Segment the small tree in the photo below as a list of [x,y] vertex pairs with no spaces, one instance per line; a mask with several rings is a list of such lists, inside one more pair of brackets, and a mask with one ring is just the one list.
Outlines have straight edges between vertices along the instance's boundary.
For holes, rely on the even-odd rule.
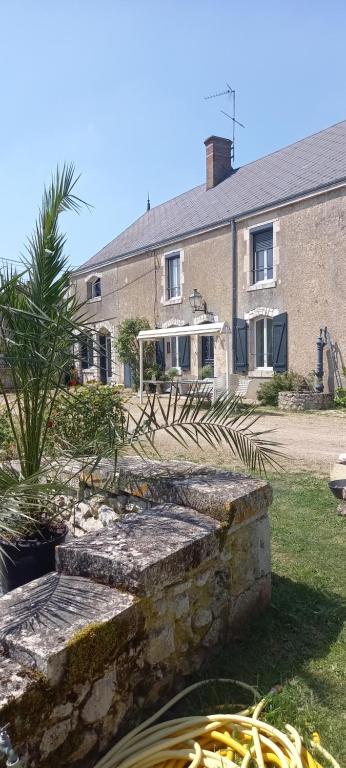
[[[140,374],[139,353],[139,344],[137,337],[140,331],[150,329],[150,325],[147,319],[138,317],[124,320],[119,327],[117,339],[115,343],[115,348],[120,361],[131,366],[135,388],[139,387]],[[155,356],[154,357],[155,348],[153,342],[147,342],[143,347],[143,367],[144,371],[153,365]]]

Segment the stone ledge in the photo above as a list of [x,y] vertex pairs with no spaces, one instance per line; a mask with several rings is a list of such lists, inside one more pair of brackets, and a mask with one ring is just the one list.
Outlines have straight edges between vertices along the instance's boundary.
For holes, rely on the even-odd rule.
[[[81,629],[91,624],[101,625],[112,621],[119,630],[126,626],[127,640],[134,636],[138,624],[135,598],[86,579],[51,573],[11,592],[1,598],[0,637],[0,647],[3,653],[26,667],[36,669],[43,673],[51,683],[56,684],[60,679],[64,666],[68,644]],[[119,631],[119,647],[124,633]]]
[[[232,473],[207,466],[184,461],[170,461],[164,462],[140,459],[136,457],[122,457],[118,462],[116,479],[113,466],[110,462],[104,461],[92,472],[92,484],[99,488],[110,483],[113,488],[149,500],[165,502],[186,506],[223,522],[231,523],[237,516],[241,518],[255,516],[259,508],[263,508],[263,503],[270,504],[272,499],[271,489],[266,481],[245,476],[239,473]],[[91,477],[85,472],[83,479],[90,483]]]
[[56,552],[57,569],[61,572],[89,577],[97,581],[124,589],[128,592],[140,595],[153,595],[163,588],[183,578],[188,570],[196,568],[205,560],[216,555],[219,551],[219,544],[217,534],[221,529],[220,524],[213,519],[194,510],[171,504],[152,506],[150,510],[125,515],[110,527],[57,547]]

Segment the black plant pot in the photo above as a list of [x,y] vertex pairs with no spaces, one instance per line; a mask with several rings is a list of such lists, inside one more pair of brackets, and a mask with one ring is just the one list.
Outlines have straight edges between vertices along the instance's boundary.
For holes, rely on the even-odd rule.
[[30,538],[18,540],[10,544],[7,542],[0,542],[1,548],[5,556],[1,564],[0,579],[0,584],[3,594],[55,570],[55,547],[60,544],[64,543],[67,534],[68,528],[64,525],[54,532],[50,531],[44,531],[39,535],[34,535]]

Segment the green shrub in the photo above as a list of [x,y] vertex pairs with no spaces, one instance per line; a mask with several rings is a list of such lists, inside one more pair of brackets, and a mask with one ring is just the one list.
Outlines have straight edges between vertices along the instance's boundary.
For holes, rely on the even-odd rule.
[[341,407],[346,408],[346,388],[341,387],[336,389],[334,398],[334,402],[337,406]]
[[173,367],[166,371],[166,376],[169,377],[165,380],[172,380],[178,376],[179,375],[179,371],[177,368]]
[[114,427],[120,427],[123,417],[121,390],[115,386],[95,385],[79,387],[62,395],[57,399],[52,416],[48,425],[49,451],[53,456],[57,449],[61,452],[65,448],[75,456],[94,455],[102,451],[102,447],[107,442],[111,443],[114,432]]
[[214,373],[213,371],[213,367],[209,364],[204,366],[203,366],[201,370],[201,378],[204,379],[209,378],[213,378]]
[[265,405],[269,405],[278,406],[278,394],[282,391],[296,391],[303,388],[310,389],[310,385],[305,378],[291,371],[281,374],[275,373],[270,381],[263,382],[260,386],[257,395],[258,400]]

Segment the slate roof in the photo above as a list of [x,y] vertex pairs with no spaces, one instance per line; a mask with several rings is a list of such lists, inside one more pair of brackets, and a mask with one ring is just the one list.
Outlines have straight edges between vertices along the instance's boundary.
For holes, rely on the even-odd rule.
[[146,212],[112,241],[75,271],[79,271],[96,267],[111,261],[116,261],[131,255],[230,220],[236,217],[265,208],[346,180],[346,120],[232,171],[232,175],[214,188],[207,190],[204,183]]

